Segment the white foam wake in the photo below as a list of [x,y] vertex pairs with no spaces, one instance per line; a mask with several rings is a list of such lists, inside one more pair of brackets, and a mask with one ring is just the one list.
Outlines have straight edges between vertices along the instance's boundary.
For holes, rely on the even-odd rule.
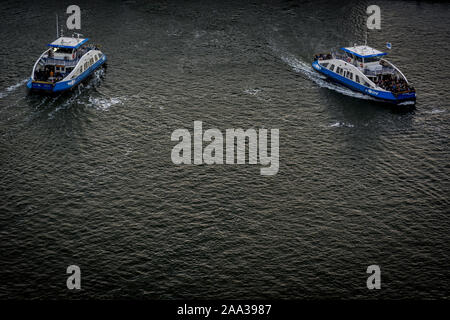
[[264,95],[264,91],[262,89],[256,88],[248,88],[243,90],[244,93],[249,95],[252,96],[256,97],[256,99],[262,102],[267,102],[271,100],[271,98],[267,96]]
[[435,109],[437,108],[434,109],[430,111],[426,111],[425,113],[432,114],[437,114],[446,112],[446,110],[444,109]]
[[255,89],[247,88],[249,89],[245,89],[244,92],[245,93],[250,95],[255,96],[260,92],[261,92],[261,89],[253,88]]
[[335,122],[337,123],[330,124],[329,127],[344,127],[353,128],[354,126],[353,124],[342,122]]
[[89,97],[89,102],[88,106],[91,106],[99,110],[105,111],[109,109],[113,106],[119,104],[123,104],[122,100],[127,100],[124,98],[115,97],[109,98],[99,98]]
[[362,99],[371,100],[375,99],[371,97],[358,92],[353,91],[343,86],[337,84],[333,82],[327,81],[327,78],[314,70],[311,65],[304,62],[300,60],[294,56],[288,53],[281,52],[272,47],[273,50],[278,53],[282,61],[289,65],[296,72],[300,73],[304,75],[321,87],[330,89],[338,92],[345,95]]
[[55,109],[48,113],[49,119],[53,118],[56,113],[63,109],[69,108],[74,104],[87,105],[85,106],[91,107],[92,106],[99,110],[107,110],[111,106],[120,102],[116,102],[116,98],[112,98],[109,102],[105,99],[98,98],[86,97],[86,94],[89,94],[90,89],[95,88],[101,84],[102,78],[105,72],[103,68],[100,68],[95,71],[93,75],[88,82],[84,82],[77,85],[71,93],[70,91],[70,97],[68,98],[63,97],[61,102],[60,98],[54,98],[53,103],[58,103],[58,105]]
[[12,85],[7,88],[6,88],[4,92],[0,92],[0,99],[5,97],[9,95],[9,94],[13,92],[23,85],[28,81],[28,78],[26,78],[13,85]]
[[415,103],[414,101],[406,101],[398,103],[399,106],[412,105],[416,104]]

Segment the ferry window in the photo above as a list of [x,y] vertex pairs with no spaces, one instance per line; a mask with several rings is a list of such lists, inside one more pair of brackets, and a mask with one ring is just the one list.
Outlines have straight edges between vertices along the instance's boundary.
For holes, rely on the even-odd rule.
[[323,63],[322,66],[326,68],[327,68],[328,64],[329,63]]
[[329,69],[331,70],[329,71],[334,71],[335,66],[336,65],[332,64]]
[[346,77],[347,77],[347,71],[344,71],[344,72],[343,76]]
[[360,80],[358,75],[355,75],[356,82],[360,83]]
[[365,58],[365,63],[367,63],[376,62],[380,60],[380,57],[368,57],[370,58]]
[[72,49],[70,48],[57,48],[56,52],[55,50],[56,53],[67,54],[72,54]]
[[350,72],[348,72],[348,78],[351,80],[353,80],[353,74]]

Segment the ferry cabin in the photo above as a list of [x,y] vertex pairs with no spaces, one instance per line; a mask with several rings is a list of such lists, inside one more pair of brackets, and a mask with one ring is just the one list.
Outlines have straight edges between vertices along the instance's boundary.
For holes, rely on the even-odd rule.
[[82,47],[89,39],[61,37],[47,45],[51,48],[42,55],[34,69],[33,76],[32,74],[33,80],[52,83],[63,79],[67,75],[71,73],[81,57],[85,53],[85,48]]
[[27,85],[31,89],[54,91],[60,91],[71,88],[82,80],[98,67],[106,61],[106,56],[99,50],[96,47],[85,45],[89,39],[85,38],[65,37],[60,37],[48,45],[50,48],[44,52],[36,62],[33,69],[31,77]]

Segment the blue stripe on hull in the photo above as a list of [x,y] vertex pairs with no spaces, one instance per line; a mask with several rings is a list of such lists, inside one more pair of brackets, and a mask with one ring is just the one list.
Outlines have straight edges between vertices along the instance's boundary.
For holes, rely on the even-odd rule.
[[71,80],[63,81],[58,82],[53,85],[51,84],[33,83],[30,77],[27,83],[27,88],[38,91],[57,92],[61,92],[73,88],[93,73],[97,69],[107,61],[106,55],[103,55],[100,59],[80,75],[76,78]]
[[393,103],[398,103],[411,100],[415,100],[416,96],[415,93],[408,93],[396,95],[390,92],[382,91],[370,88],[348,79],[319,65],[318,61],[314,61],[312,65],[315,70],[323,74],[329,78],[333,80],[342,84],[351,89],[381,100]]

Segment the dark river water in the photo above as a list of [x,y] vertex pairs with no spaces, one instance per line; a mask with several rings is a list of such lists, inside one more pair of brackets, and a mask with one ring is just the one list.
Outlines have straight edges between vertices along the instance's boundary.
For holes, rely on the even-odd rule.
[[[81,8],[81,33],[101,45],[109,64],[75,90],[58,96],[27,94],[25,83],[37,58],[55,37],[55,11],[65,25],[67,4],[57,1],[43,2],[3,1],[1,11],[0,90],[0,298],[54,299],[115,298],[163,299],[186,298],[276,298],[285,299],[316,298],[449,298],[450,276],[449,156],[450,102],[448,53],[450,49],[450,4],[418,1],[377,1],[382,15],[381,29],[368,32],[368,44],[383,51],[387,42],[393,43],[388,58],[402,70],[416,89],[418,97],[415,111],[400,112],[324,80],[310,67],[313,54],[332,48],[364,41],[367,2],[295,1],[179,1],[76,1]],[[194,121],[203,121],[203,129],[254,128],[278,128],[280,133],[279,172],[271,177],[260,175],[260,165],[176,165],[171,161],[172,131],[183,127],[192,132]],[[74,264],[82,269],[81,291],[69,291],[66,286],[66,266]],[[367,266],[380,265],[382,290],[367,290]]]

